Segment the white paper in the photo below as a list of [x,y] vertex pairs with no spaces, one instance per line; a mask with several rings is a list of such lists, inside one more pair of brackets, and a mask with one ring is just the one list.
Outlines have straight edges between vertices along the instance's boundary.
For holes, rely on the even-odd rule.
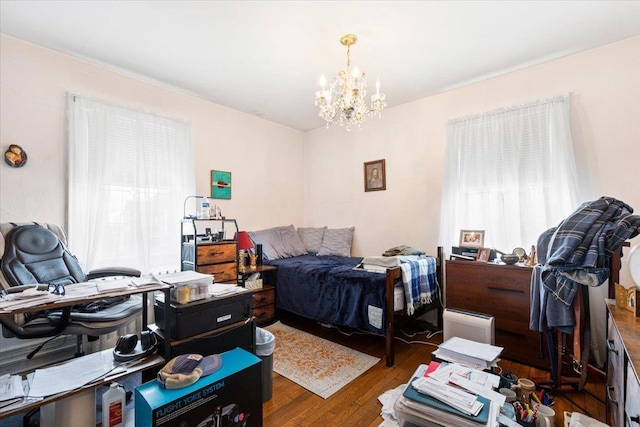
[[76,389],[106,374],[114,368],[114,361],[110,352],[99,352],[76,358],[59,365],[36,370],[30,386],[29,397],[44,397]]
[[24,394],[22,384],[22,378],[18,375],[13,375],[7,374],[0,377],[0,402],[23,397]]
[[485,361],[490,362],[498,358],[504,348],[484,343],[480,343],[462,338],[458,337],[452,337],[440,345],[439,348],[450,352],[454,352],[459,354],[468,356]]

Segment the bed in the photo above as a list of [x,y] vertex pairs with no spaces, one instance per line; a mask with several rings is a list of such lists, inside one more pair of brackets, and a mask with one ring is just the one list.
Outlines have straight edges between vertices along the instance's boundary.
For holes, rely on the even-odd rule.
[[[432,310],[437,310],[438,327],[441,327],[442,313],[439,286],[442,281],[442,248],[438,248],[437,257],[429,257],[422,262],[428,262],[433,266],[428,275],[428,285],[432,291],[430,300],[415,304],[415,310],[404,304],[397,305],[395,301],[408,300],[397,296],[407,291],[403,284],[403,268],[406,276],[409,264],[404,262],[399,266],[385,268],[382,272],[365,270],[362,266],[363,258],[350,256],[351,240],[347,243],[348,249],[322,251],[322,246],[310,244],[305,238],[295,251],[287,245],[296,240],[292,233],[293,226],[276,228],[275,235],[265,236],[264,231],[248,233],[256,245],[261,243],[265,264],[276,266],[276,308],[316,321],[365,331],[386,337],[386,366],[394,366],[394,338],[396,329],[400,324]],[[330,245],[331,235],[330,229],[325,229],[324,239],[320,238],[321,244]]]

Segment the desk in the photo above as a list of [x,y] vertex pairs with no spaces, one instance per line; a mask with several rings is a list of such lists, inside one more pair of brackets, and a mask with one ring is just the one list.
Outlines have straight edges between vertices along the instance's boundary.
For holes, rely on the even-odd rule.
[[[0,420],[16,414],[34,409],[84,392],[115,381],[126,376],[148,369],[163,365],[165,360],[160,356],[156,354],[141,360],[137,363],[129,365],[125,371],[106,376],[105,378],[97,380],[83,387],[66,392],[52,395],[40,400],[25,400],[4,407],[0,409]],[[100,352],[106,354],[112,352],[112,349],[107,349]],[[61,363],[65,364],[72,363],[77,359],[72,359]],[[114,361],[114,368],[119,364]]]
[[[52,309],[57,309],[83,303],[109,298],[139,294],[142,294],[142,330],[147,329],[147,292],[162,291],[168,300],[171,286],[163,283],[158,283],[135,288],[131,287],[125,289],[103,292],[96,291],[89,295],[85,292],[79,292],[74,295],[73,287],[67,294],[52,302],[15,309],[0,309],[0,317],[11,316],[22,313]],[[76,395],[99,386],[135,372],[159,366],[164,364],[164,359],[159,354],[145,359],[136,364],[131,366],[125,371],[92,383],[87,387],[53,395],[41,400],[19,402],[0,409],[0,420],[21,412],[26,411]],[[170,337],[166,337],[163,342],[164,354],[168,354],[171,347]],[[70,360],[62,363],[72,363],[74,359]],[[113,349],[108,349],[103,352],[111,352]],[[85,286],[97,286],[91,283]]]

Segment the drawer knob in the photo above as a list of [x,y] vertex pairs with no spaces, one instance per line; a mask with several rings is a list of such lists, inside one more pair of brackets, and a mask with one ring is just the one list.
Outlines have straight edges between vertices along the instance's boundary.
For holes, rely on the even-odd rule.
[[618,350],[614,347],[614,340],[610,339],[608,340],[607,341],[607,347],[608,351],[615,353],[613,354],[618,354]]
[[627,415],[628,420],[628,424],[629,426],[633,425],[630,423],[636,423],[640,424],[640,415],[635,416],[631,416]]

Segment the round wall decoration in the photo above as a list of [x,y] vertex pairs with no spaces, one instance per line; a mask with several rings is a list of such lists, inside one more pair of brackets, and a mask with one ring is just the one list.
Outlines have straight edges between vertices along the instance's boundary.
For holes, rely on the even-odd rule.
[[11,144],[4,154],[5,163],[11,167],[18,168],[24,166],[27,162],[27,153],[19,145]]

